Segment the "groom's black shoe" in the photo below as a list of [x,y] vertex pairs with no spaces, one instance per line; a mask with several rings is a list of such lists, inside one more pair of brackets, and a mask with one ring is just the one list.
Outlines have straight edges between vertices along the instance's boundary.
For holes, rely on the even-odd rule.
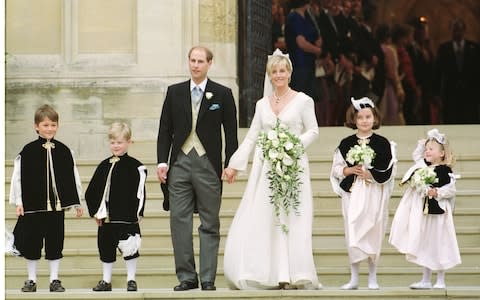
[[174,287],[174,291],[184,291],[192,289],[194,289],[198,288],[198,282],[182,281],[180,284]]
[[202,282],[201,285],[202,290],[207,291],[215,291],[216,289],[216,288],[213,282]]

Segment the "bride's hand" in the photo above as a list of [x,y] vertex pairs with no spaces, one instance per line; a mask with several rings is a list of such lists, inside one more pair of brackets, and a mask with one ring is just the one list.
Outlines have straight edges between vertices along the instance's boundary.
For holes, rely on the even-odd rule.
[[235,179],[237,172],[238,171],[232,168],[225,168],[223,172],[222,177],[225,181],[225,178],[229,184],[233,183],[235,180]]

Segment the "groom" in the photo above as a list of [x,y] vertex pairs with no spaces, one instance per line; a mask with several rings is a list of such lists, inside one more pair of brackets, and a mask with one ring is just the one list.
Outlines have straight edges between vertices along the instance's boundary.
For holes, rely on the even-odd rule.
[[225,167],[231,156],[238,147],[236,109],[232,93],[230,89],[211,80],[206,76],[212,64],[213,54],[208,48],[197,46],[190,50],[188,56],[191,79],[168,87],[161,115],[157,144],[157,175],[161,183],[165,198],[164,209],[170,211],[170,223],[176,270],[176,274],[180,284],[174,287],[174,291],[181,291],[198,288],[198,281],[193,250],[193,242],[192,231],[194,210],[198,211],[201,224],[198,229],[200,242],[200,278],[202,290],[215,290],[218,251],[220,238],[219,230],[220,226],[219,215],[222,186],[222,125],[225,139]]

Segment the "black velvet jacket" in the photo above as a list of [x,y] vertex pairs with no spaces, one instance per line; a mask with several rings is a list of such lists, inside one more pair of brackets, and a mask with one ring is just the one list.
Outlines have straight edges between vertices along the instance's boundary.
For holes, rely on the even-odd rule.
[[[55,203],[56,199],[51,182],[52,175],[47,168],[47,150],[43,145],[48,141],[40,136],[38,139],[25,145],[20,153],[21,159],[21,181],[22,201],[25,212],[42,211],[47,211],[47,187],[49,187],[49,197],[52,209],[55,209]],[[79,196],[77,191],[74,170],[75,166],[73,157],[69,148],[58,140],[52,139],[50,142],[54,144],[54,148],[51,149],[56,186],[59,200],[62,208],[80,204]],[[47,185],[47,171],[50,181]]]
[[[110,221],[116,221],[133,223],[138,222],[138,216],[143,216],[145,202],[146,198],[145,191],[145,180],[148,172],[141,162],[125,153],[125,155],[119,157],[120,160],[116,162],[112,170],[107,208]],[[113,156],[104,160],[98,165],[85,193],[85,197],[91,218],[96,214],[100,206],[103,196],[109,171],[112,163],[109,161]],[[139,199],[137,193],[140,186],[143,185],[143,199]],[[140,176],[140,172],[144,172],[144,178]]]
[[[376,155],[372,162],[372,169],[369,170],[376,182],[382,183],[387,181],[391,177],[393,166],[389,166],[392,156],[390,142],[386,138],[374,133],[370,136],[368,144],[374,151]],[[338,147],[345,161],[348,152],[353,146],[358,145],[359,138],[355,134],[343,139]],[[344,191],[349,192],[355,178],[356,177],[352,174],[343,179],[340,183],[340,186]],[[347,162],[348,167],[354,166]]]

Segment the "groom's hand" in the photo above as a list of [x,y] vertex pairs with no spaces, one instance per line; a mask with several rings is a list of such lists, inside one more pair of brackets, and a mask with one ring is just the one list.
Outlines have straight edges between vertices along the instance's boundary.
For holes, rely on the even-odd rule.
[[235,179],[237,172],[235,169],[229,168],[225,168],[223,172],[222,177],[225,181],[225,178],[229,184],[233,183],[235,180]]
[[166,183],[167,179],[168,166],[161,166],[157,167],[157,176],[160,182],[164,184]]

